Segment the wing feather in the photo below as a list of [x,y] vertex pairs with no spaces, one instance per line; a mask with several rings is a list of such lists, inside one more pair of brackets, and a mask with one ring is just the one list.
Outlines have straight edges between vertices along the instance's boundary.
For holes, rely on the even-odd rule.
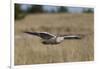
[[65,34],[64,39],[81,39],[83,37],[80,35],[66,35]]
[[45,32],[23,32],[31,35],[35,35],[44,39],[50,39],[54,37],[55,37],[55,35]]

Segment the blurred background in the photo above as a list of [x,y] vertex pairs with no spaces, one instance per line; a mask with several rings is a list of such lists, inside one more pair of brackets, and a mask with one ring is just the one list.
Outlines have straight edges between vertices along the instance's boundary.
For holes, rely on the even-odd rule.
[[24,4],[15,4],[15,20],[20,19],[22,19],[29,14],[34,14],[41,13],[39,14],[46,13],[51,13],[49,14],[58,13],[94,13],[94,9],[93,8],[89,8],[75,7],[71,7],[61,6],[57,6],[43,5],[38,5]]

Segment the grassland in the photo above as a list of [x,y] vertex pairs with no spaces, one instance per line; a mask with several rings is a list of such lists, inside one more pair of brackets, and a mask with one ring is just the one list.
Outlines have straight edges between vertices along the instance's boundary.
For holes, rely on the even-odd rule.
[[[72,62],[86,61],[90,61],[94,60],[94,36],[93,38],[94,32],[94,18],[93,14],[68,14],[62,13],[60,14],[31,14],[29,15],[25,18],[24,19],[15,21],[15,53],[14,59],[15,61],[15,65],[33,64],[37,64],[52,63]],[[31,31],[44,32],[49,32],[53,34],[83,34],[86,36],[82,39],[78,40],[66,40],[60,44],[54,45],[43,45],[40,40],[39,37],[28,35],[24,34],[23,31]]]

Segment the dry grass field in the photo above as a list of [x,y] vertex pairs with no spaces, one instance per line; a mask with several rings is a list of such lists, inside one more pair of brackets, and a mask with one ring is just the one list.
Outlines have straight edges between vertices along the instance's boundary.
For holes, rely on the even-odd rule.
[[[94,60],[94,16],[91,12],[91,14],[73,14],[61,13],[59,14],[34,14],[26,16],[24,19],[15,21],[15,53],[14,59],[15,61],[15,65],[37,64],[54,63],[71,62],[87,61],[91,61]],[[54,34],[83,34],[85,35],[83,39],[77,40],[66,40],[60,44],[54,45],[43,45],[40,40],[39,37],[34,36],[23,33],[23,31],[27,31],[45,32],[43,31],[48,32]]]

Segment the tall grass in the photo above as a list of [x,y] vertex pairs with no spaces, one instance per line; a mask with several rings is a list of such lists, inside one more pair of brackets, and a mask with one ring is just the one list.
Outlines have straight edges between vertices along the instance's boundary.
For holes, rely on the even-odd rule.
[[[15,61],[15,65],[32,64],[37,64],[52,63],[69,62],[89,61],[90,61],[94,60],[94,45],[93,47],[94,42],[93,39],[94,41],[93,33],[94,33],[93,14],[40,14],[38,15],[28,15],[24,20],[20,20],[15,22],[15,54],[14,59]],[[59,34],[63,35],[68,34],[83,34],[86,36],[83,39],[79,40],[66,40],[60,44],[54,45],[43,45],[40,40],[39,37],[28,35],[24,34],[22,31],[45,32],[49,32],[53,34]]]

